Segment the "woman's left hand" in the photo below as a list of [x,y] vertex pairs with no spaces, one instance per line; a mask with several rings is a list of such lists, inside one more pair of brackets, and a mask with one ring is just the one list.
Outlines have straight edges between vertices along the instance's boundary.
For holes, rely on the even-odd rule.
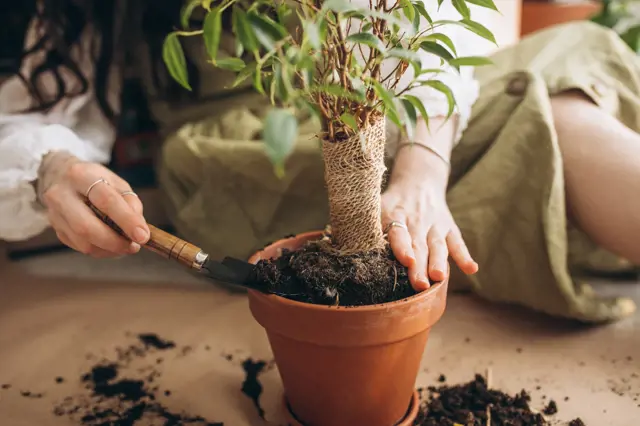
[[[409,180],[403,180],[392,182],[382,197],[382,225],[388,232],[388,238],[392,249],[399,262],[409,268],[409,279],[415,290],[420,291],[427,289],[431,283],[445,280],[448,275],[448,260],[449,254],[464,273],[471,274],[477,272],[478,266],[471,256],[447,205],[443,186],[434,182]],[[391,226],[392,222],[400,226]],[[402,225],[406,225],[406,230]]]

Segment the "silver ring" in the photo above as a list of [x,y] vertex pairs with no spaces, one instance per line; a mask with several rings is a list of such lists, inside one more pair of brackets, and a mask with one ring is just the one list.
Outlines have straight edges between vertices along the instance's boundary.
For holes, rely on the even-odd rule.
[[397,221],[393,221],[389,223],[385,229],[385,234],[388,234],[390,230],[394,227],[398,227],[404,229],[404,230],[408,230],[408,228],[406,224]]
[[107,182],[104,178],[100,178],[91,184],[85,193],[85,197],[88,198],[90,193],[95,186],[101,183],[103,183],[107,185],[109,185],[108,180]]
[[123,197],[129,195],[133,196],[138,197],[138,193],[137,195],[135,192],[131,191],[126,191],[121,193],[121,197],[122,195]]

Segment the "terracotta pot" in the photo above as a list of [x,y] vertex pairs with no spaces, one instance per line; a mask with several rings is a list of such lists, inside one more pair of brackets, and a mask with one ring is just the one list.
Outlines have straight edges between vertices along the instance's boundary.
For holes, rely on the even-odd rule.
[[[310,426],[391,426],[399,423],[410,425],[417,413],[412,404],[415,382],[431,327],[441,318],[446,305],[447,281],[433,285],[430,289],[405,300],[373,306],[353,307],[332,307],[302,303],[253,291],[249,291],[249,302],[253,316],[266,330],[283,383],[288,404],[296,419],[302,424]],[[311,232],[277,242],[254,255],[249,262],[256,263],[262,259],[277,257],[283,248],[294,250],[301,247],[306,241],[320,239],[321,232]]]
[[602,4],[598,1],[593,1],[587,0],[575,3],[566,3],[544,2],[537,0],[525,0],[522,7],[522,16],[521,35],[523,36],[547,27],[572,21],[583,20],[589,19],[601,10]]

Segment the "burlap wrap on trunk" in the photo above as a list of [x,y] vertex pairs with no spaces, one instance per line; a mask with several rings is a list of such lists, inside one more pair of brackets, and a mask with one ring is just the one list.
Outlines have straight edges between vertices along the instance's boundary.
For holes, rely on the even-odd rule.
[[362,133],[342,142],[323,141],[322,145],[325,168],[325,179],[328,191],[331,224],[335,247],[345,254],[385,248],[385,241],[381,224],[381,185],[386,168],[384,163],[385,147],[385,120],[382,118],[363,130]]

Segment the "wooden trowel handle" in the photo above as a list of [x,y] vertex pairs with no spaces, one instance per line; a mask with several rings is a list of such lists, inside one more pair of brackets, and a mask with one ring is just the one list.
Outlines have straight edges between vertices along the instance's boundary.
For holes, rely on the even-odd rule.
[[[154,226],[149,224],[150,234],[150,238],[144,247],[168,259],[173,259],[186,266],[193,269],[199,270],[208,256],[200,248],[177,237]],[[86,203],[94,212],[99,219],[120,235],[129,240],[129,238],[120,227],[116,224],[106,215],[89,202]]]

